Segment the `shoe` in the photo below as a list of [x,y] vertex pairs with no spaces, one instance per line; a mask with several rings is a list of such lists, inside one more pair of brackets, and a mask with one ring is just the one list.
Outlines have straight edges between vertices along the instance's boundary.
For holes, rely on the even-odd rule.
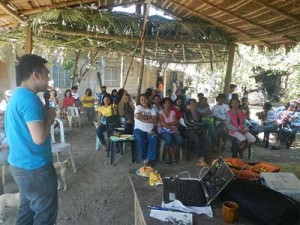
[[169,160],[165,161],[164,165],[165,164],[167,166],[172,166],[172,161]]
[[177,160],[173,160],[171,161],[173,165],[178,164],[178,161]]
[[208,164],[204,162],[199,162],[198,160],[197,165],[198,166],[205,167],[209,167],[209,165]]
[[276,146],[271,146],[270,150],[280,150],[280,147]]
[[147,159],[145,160],[143,160],[143,166],[149,166],[150,164],[149,160]]

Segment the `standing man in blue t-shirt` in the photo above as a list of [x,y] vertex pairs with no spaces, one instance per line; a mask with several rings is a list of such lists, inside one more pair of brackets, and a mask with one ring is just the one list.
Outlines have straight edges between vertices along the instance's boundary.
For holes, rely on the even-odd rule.
[[50,128],[54,121],[56,114],[54,109],[45,109],[43,104],[37,94],[38,92],[47,90],[49,78],[49,72],[46,66],[47,60],[39,56],[27,54],[19,58],[16,68],[17,75],[22,83],[14,92],[7,106],[5,116],[5,125],[6,133],[10,150],[8,160],[11,166],[11,173],[19,188],[20,196],[20,204],[16,220],[16,225],[30,225],[35,224],[52,225],[56,223],[57,212],[58,208],[57,187],[57,177],[52,160],[52,154],[50,140]]

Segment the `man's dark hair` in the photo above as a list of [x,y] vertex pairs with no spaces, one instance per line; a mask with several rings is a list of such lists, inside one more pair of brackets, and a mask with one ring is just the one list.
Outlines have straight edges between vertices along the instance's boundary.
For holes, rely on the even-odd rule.
[[40,72],[48,61],[45,59],[37,55],[31,54],[25,54],[19,58],[17,63],[16,70],[17,78],[20,83],[23,81],[28,79],[33,72]]
[[78,90],[78,86],[75,85],[71,87],[71,90]]

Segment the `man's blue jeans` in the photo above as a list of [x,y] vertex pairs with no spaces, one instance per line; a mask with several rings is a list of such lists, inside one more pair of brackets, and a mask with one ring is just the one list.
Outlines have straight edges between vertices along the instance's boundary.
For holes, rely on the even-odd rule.
[[27,170],[11,166],[11,172],[13,177],[19,188],[20,196],[20,204],[16,219],[16,225],[54,225],[56,222],[58,208],[57,185],[57,176],[53,165],[52,163],[44,166],[40,168],[33,170]]
[[157,135],[153,133],[151,133],[145,132],[139,129],[134,129],[134,135],[136,140],[136,144],[138,151],[139,160],[147,160],[145,159],[152,160],[156,161],[156,155],[157,139]]

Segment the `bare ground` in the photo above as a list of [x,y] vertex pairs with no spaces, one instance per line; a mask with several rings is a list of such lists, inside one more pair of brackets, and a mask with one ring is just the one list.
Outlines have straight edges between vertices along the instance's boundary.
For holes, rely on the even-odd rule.
[[[117,224],[128,225],[134,224],[134,216],[133,193],[130,183],[128,172],[130,169],[139,168],[140,164],[131,164],[131,154],[128,149],[123,156],[117,155],[114,166],[110,165],[109,161],[104,152],[99,151],[95,151],[95,128],[92,126],[87,126],[80,128],[66,129],[66,141],[72,144],[78,171],[75,175],[69,167],[66,177],[68,186],[67,191],[59,191],[59,209],[57,221],[58,225],[87,225],[106,224],[113,225]],[[283,146],[281,150],[271,150],[263,148],[263,144],[259,143],[251,149],[253,149],[251,161],[264,161],[278,163],[282,166],[282,171],[288,171],[295,172],[298,177],[300,177],[300,169],[299,165],[300,159],[300,148],[294,148],[287,150]],[[17,208],[6,208],[4,212],[5,216],[5,220],[2,224],[9,225],[14,224]],[[6,183],[4,189],[5,193],[13,193],[18,191],[17,187],[11,177],[8,169],[6,174]],[[209,152],[209,161],[219,155],[213,152]],[[230,152],[226,150],[220,154],[225,157],[230,157]],[[158,163],[156,167],[159,171],[163,170],[165,165]],[[190,162],[183,162],[195,164],[195,158]],[[289,162],[290,167],[286,167],[286,162]]]

